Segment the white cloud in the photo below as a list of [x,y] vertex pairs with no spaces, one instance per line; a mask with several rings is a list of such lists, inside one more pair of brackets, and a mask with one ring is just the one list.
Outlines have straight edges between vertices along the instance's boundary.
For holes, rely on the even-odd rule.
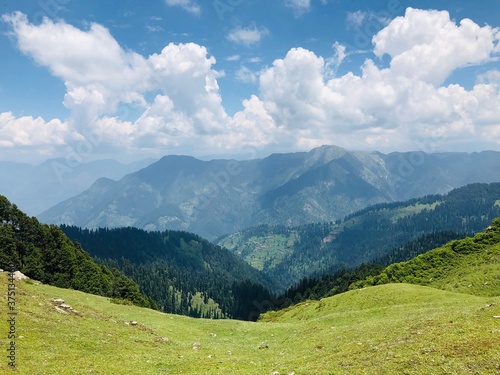
[[165,3],[169,6],[175,6],[180,7],[188,12],[193,14],[198,15],[202,12],[200,7],[195,1],[191,0],[165,0]]
[[500,70],[491,70],[479,75],[477,78],[477,82],[480,83],[491,83],[500,84]]
[[[340,140],[346,145],[358,148],[372,144],[381,149],[397,146],[411,148],[412,139],[432,139],[435,144],[444,144],[466,139],[479,142],[481,135],[480,128],[497,125],[500,121],[500,107],[493,104],[500,101],[499,84],[478,84],[470,91],[458,85],[441,86],[442,82],[453,72],[464,66],[488,62],[494,57],[498,30],[488,26],[480,27],[469,20],[463,20],[458,26],[450,19],[448,13],[408,9],[405,16],[397,18],[374,37],[375,53],[380,56],[387,52],[392,59],[389,68],[379,69],[372,60],[366,60],[359,75],[349,73],[340,77],[330,78],[331,62],[303,48],[291,49],[283,59],[275,60],[272,66],[262,72],[260,76],[260,97],[267,112],[278,125],[298,132],[297,141],[313,144],[321,140],[336,144]],[[337,45],[338,61],[342,60],[344,50]],[[490,73],[491,78],[496,78],[496,73]]]
[[335,50],[334,55],[326,60],[326,71],[325,75],[330,78],[336,74],[339,67],[347,56],[346,51],[346,47],[337,42],[336,41],[332,47]]
[[240,55],[230,55],[232,56],[228,56],[226,59],[226,61],[239,61],[241,57]]
[[391,55],[391,71],[401,75],[410,75],[421,80],[437,85],[441,84],[454,70],[472,64],[480,64],[490,60],[498,39],[495,34],[499,31],[489,26],[481,27],[468,19],[462,20],[459,25],[450,19],[448,12],[444,11],[428,11],[408,8],[404,17],[398,17],[376,35],[373,39],[375,54],[380,57],[385,54]]
[[[476,77],[477,84],[468,89],[456,84],[443,85],[444,80],[461,68],[473,64],[486,64],[498,57],[499,30],[488,26],[480,27],[468,19],[455,24],[446,12],[407,10],[404,17],[396,18],[373,37],[375,55],[380,57],[386,54],[391,58],[389,66],[381,69],[373,60],[367,59],[357,75],[351,72],[340,76],[333,74],[346,57],[346,50],[340,43],[333,44],[334,56],[325,58],[305,48],[294,48],[259,73],[242,65],[235,77],[243,81],[259,83],[259,93],[242,102],[243,109],[230,118],[224,110],[218,82],[222,74],[215,69],[216,59],[202,46],[192,43],[167,45],[160,52],[144,57],[132,51],[124,50],[104,27],[93,23],[86,31],[64,23],[45,20],[39,25],[30,24],[25,15],[18,13],[4,17],[17,37],[19,49],[64,82],[67,90],[63,103],[71,112],[69,119],[45,121],[40,118],[24,117],[16,118],[9,112],[0,114],[0,151],[57,155],[65,152],[66,145],[82,140],[88,131],[99,133],[102,145],[119,152],[146,156],[179,153],[197,155],[232,152],[250,147],[260,150],[287,151],[329,143],[356,149],[414,149],[426,143],[426,151],[434,151],[455,144],[495,142],[500,146],[500,76],[496,68]],[[117,114],[119,107],[132,108],[139,113],[135,119]],[[262,36],[236,38],[243,43],[256,43]],[[235,54],[229,61],[241,61],[241,56]]]
[[270,32],[264,27],[257,27],[255,23],[247,27],[236,27],[227,35],[227,39],[234,43],[241,44],[248,46],[254,45],[259,43],[263,37],[267,35]]
[[357,29],[362,28],[365,23],[371,22],[369,29],[373,29],[374,27],[380,30],[383,27],[389,24],[391,20],[387,17],[389,13],[385,12],[381,12],[365,11],[357,10],[359,11],[351,12],[347,13],[346,21],[348,28],[352,28]]
[[285,6],[293,9],[296,13],[298,15],[309,11],[311,6],[311,0],[284,0],[284,2]]
[[[284,5],[287,7],[292,9],[296,17],[297,16],[298,17],[310,11],[311,7],[311,0],[284,0]],[[326,5],[328,4],[328,0],[320,0],[321,5]]]
[[251,57],[253,58],[248,58],[246,61],[250,63],[258,63],[262,62],[262,58],[258,57]]
[[253,83],[257,82],[258,77],[258,73],[257,73],[242,65],[235,74],[237,79],[242,82],[249,83]]

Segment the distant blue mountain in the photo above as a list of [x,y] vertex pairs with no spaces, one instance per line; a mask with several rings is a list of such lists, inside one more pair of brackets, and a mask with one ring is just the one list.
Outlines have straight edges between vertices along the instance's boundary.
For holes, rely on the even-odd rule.
[[38,165],[12,162],[0,162],[0,194],[4,195],[10,200],[16,203],[21,210],[32,216],[36,215],[64,200],[74,196],[86,190],[98,179],[104,177],[117,180],[128,174],[136,171],[154,162],[151,158],[128,164],[124,164],[111,159],[81,163],[62,159],[50,159]]
[[173,229],[190,231],[210,239],[258,224],[300,225],[306,223],[336,220],[372,204],[399,201],[431,194],[443,194],[455,188],[476,182],[500,182],[500,152],[489,151],[478,153],[444,153],[426,154],[422,152],[392,153],[349,151],[333,146],[323,146],[307,152],[277,154],[261,159],[239,161],[222,159],[205,161],[186,156],[166,156],[140,171],[127,175],[118,181],[98,179],[87,191],[58,204],[39,215],[40,220],[49,223],[75,225],[85,227],[110,227],[133,226],[149,230]]

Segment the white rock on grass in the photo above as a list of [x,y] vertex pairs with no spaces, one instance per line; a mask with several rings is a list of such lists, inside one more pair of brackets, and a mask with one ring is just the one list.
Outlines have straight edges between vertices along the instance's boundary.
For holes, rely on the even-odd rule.
[[29,277],[28,277],[19,271],[15,271],[13,274],[13,278],[15,281],[19,281],[29,279]]

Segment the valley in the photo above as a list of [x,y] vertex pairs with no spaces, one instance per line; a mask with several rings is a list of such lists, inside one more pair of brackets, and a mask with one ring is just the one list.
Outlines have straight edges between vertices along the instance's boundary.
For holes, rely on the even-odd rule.
[[[386,374],[467,373],[495,374],[500,370],[497,346],[500,335],[500,215],[499,211],[500,184],[470,184],[443,195],[432,195],[401,202],[377,204],[335,221],[294,227],[262,225],[219,239],[220,247],[192,233],[172,230],[149,232],[138,228],[92,229],[41,224],[20,211],[4,197],[0,200],[1,225],[0,260],[5,268],[14,258],[22,271],[33,279],[16,282],[16,366],[19,373],[34,374],[125,373],[134,374],[342,374],[382,373]],[[96,290],[96,280],[87,278],[74,259],[86,259],[86,268],[103,278]],[[295,280],[275,271],[295,269]],[[0,278],[0,288],[7,290],[7,275],[4,271]],[[65,267],[78,276],[76,285]],[[74,287],[94,294],[67,289]],[[7,306],[7,293],[1,296]],[[7,372],[5,361],[0,369]]]

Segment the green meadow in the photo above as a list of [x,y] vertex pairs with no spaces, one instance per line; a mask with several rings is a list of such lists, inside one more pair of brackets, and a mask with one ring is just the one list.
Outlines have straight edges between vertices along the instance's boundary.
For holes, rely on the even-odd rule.
[[[500,318],[500,297],[485,297],[439,290],[429,287],[406,284],[389,284],[354,290],[318,301],[309,301],[281,311],[267,313],[257,322],[197,319],[163,313],[140,307],[114,304],[107,298],[49,286],[30,281],[17,282],[16,297],[16,365],[15,372],[8,368],[6,354],[1,357],[0,373],[37,374],[314,374],[495,374],[500,373]],[[3,352],[7,354],[7,274],[3,273],[0,282],[0,290],[4,290],[0,307],[3,323],[0,339]],[[64,310],[67,314],[57,311],[51,299],[61,298],[76,311]]]

